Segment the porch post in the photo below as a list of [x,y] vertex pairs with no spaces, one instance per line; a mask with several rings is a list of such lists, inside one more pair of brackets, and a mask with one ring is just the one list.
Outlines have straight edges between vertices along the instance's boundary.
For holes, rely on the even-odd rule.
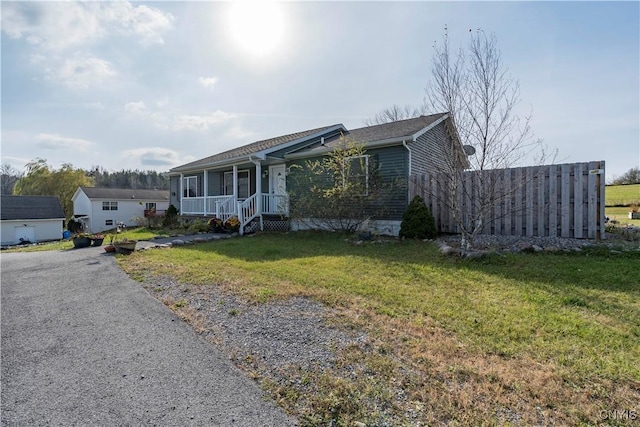
[[179,198],[180,204],[179,202],[180,210],[180,214],[184,213],[183,212],[183,180],[184,176],[181,172],[180,176],[179,191]]
[[204,212],[204,216],[206,216],[208,212],[208,207],[207,209],[208,203],[207,204],[208,190],[208,170],[204,169],[204,176],[203,181],[204,179],[203,186],[204,205],[203,208]]
[[255,214],[262,216],[262,201],[261,174],[262,176],[261,167],[261,162],[259,161],[254,162],[256,170],[256,210]]
[[237,174],[238,170],[237,169],[237,165],[233,165],[233,196],[235,201],[237,201],[238,197],[238,193],[237,189],[238,183],[238,178]]

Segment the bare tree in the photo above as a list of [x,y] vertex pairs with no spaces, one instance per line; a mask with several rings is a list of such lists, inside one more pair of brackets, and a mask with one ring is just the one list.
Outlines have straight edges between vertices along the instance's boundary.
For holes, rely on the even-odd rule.
[[0,183],[1,185],[1,189],[0,194],[5,195],[11,195],[16,182],[20,179],[21,175],[20,172],[8,163],[3,163],[0,167],[0,171],[1,179]]
[[[470,32],[468,45],[453,54],[449,44],[448,34],[446,26],[442,44],[435,43],[432,61],[431,78],[426,88],[426,103],[429,110],[450,112],[454,125],[453,130],[468,155],[467,162],[461,162],[459,156],[450,156],[442,170],[448,194],[445,206],[453,212],[458,231],[462,234],[462,248],[464,252],[471,249],[474,239],[484,228],[491,209],[500,201],[512,196],[514,191],[524,185],[524,178],[507,186],[508,190],[503,191],[504,170],[529,157],[534,164],[542,164],[547,158],[542,141],[534,138],[530,125],[531,113],[521,119],[516,110],[520,102],[520,82],[509,74],[508,68],[504,65],[495,34],[488,35],[483,31]],[[473,176],[473,185],[463,184],[464,168],[460,165],[466,163],[466,168],[479,172]]]
[[414,107],[410,105],[406,105],[402,107],[396,104],[376,114],[373,118],[367,119],[363,122],[368,126],[381,124],[418,117],[427,113],[427,107],[424,103],[418,107]]

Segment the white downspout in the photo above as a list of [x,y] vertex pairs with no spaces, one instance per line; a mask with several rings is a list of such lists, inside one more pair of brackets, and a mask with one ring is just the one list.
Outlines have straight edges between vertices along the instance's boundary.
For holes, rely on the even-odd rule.
[[184,193],[183,188],[183,182],[184,176],[181,172],[180,176],[179,191],[179,198],[180,204],[179,202],[180,208],[180,214],[183,214],[183,197]]

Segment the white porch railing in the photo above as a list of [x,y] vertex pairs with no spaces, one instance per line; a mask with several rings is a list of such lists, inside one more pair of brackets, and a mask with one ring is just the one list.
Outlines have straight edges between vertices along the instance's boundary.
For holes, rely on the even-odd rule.
[[190,197],[188,198],[183,198],[181,202],[182,214],[204,214],[205,201],[205,197]]
[[[278,215],[289,216],[289,199],[287,195],[264,194],[254,194],[244,201],[238,201],[232,196],[214,196],[182,198],[182,214],[191,215],[214,215],[224,221],[233,216],[237,216],[240,223],[240,233],[242,234],[246,225],[250,223],[253,219],[262,215]],[[261,197],[261,210],[258,209],[258,197]]]
[[269,215],[283,215],[288,216],[289,212],[289,200],[288,196],[284,195],[268,194],[262,194],[262,213]]
[[211,197],[207,197],[207,204],[208,208],[207,213],[214,214],[223,221],[225,221],[232,216],[237,214],[235,197],[231,196],[215,196]]

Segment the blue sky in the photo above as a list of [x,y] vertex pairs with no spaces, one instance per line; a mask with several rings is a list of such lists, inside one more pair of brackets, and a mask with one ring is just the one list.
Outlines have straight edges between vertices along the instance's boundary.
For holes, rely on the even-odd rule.
[[470,29],[496,33],[504,64],[521,83],[521,113],[533,112],[532,131],[550,147],[559,149],[558,162],[606,160],[607,179],[640,165],[640,2],[291,2],[262,7],[215,2],[63,2],[1,2],[2,17],[2,161],[22,171],[27,162],[38,156],[56,168],[65,162],[84,169],[99,165],[107,169],[154,169],[160,171],[257,140],[336,123],[355,129],[388,105],[421,104],[429,77],[433,43],[441,38],[446,24],[453,48],[467,41]]

